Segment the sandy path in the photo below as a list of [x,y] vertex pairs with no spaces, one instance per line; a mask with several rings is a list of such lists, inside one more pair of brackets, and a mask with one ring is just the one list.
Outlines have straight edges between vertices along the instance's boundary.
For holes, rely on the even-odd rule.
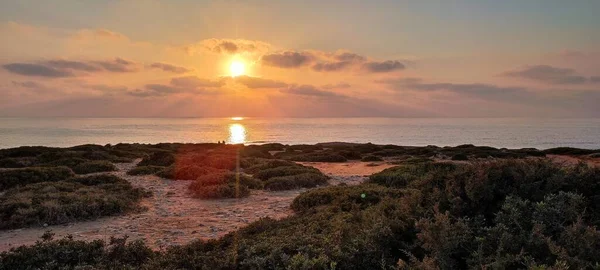
[[[0,252],[15,246],[33,244],[45,231],[50,230],[59,238],[70,234],[77,240],[108,239],[112,236],[129,236],[129,239],[142,239],[154,249],[179,244],[184,244],[199,238],[204,239],[217,238],[259,219],[268,216],[277,220],[293,213],[289,206],[293,199],[305,190],[279,191],[281,192],[253,191],[249,197],[240,199],[202,200],[193,198],[186,192],[190,181],[172,181],[153,176],[130,176],[125,173],[136,165],[134,163],[117,164],[119,171],[113,173],[124,178],[137,187],[142,187],[152,191],[154,197],[143,199],[142,205],[149,209],[145,212],[113,217],[107,217],[96,220],[52,226],[11,230],[0,232]],[[316,167],[332,177],[331,184],[335,185],[340,183],[357,184],[366,179],[365,175],[382,170],[390,165],[368,166],[366,162],[334,163],[305,163],[307,165]]]
[[398,166],[384,162],[371,162],[349,161],[342,163],[309,162],[297,162],[304,165],[315,167],[325,174],[331,177],[329,183],[332,185],[336,185],[341,183],[345,183],[349,185],[354,185],[359,184],[366,180],[371,174],[379,172],[387,168]]

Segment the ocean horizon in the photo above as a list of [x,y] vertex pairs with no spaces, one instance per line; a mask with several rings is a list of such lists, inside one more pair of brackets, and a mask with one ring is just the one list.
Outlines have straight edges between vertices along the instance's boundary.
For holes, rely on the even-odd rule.
[[359,143],[391,144],[417,146],[433,145],[442,146],[452,146],[468,144],[510,148],[533,148],[544,149],[556,147],[574,147],[588,149],[600,149],[600,118],[594,118],[251,118],[76,118],[52,118],[0,118],[0,148],[8,148],[22,146],[40,146],[65,147],[84,144],[152,143],[202,143],[224,141],[228,143],[259,144],[276,142],[286,144],[310,144],[335,141]]

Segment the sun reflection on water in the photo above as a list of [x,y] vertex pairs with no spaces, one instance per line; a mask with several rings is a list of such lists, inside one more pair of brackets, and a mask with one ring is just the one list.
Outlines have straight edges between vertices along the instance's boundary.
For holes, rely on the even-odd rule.
[[246,142],[246,130],[244,126],[238,123],[234,123],[229,125],[229,136],[228,143],[235,144],[242,144]]

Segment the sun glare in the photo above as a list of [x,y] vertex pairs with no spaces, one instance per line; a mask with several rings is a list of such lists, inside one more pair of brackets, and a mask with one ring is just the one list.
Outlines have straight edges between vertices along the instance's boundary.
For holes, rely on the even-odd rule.
[[236,123],[237,124],[231,124],[229,127],[229,143],[235,144],[239,144],[247,142],[246,141],[246,130],[244,126]]
[[235,121],[239,121],[244,120],[244,117],[231,117],[231,120]]
[[230,72],[232,77],[235,77],[246,74],[245,73],[245,66],[243,62],[237,61],[235,61],[231,63],[230,68]]

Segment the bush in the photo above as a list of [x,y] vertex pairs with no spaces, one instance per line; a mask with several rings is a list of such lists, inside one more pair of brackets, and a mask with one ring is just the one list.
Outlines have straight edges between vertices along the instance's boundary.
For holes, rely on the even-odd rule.
[[451,160],[460,161],[464,161],[469,160],[468,156],[464,154],[456,154],[451,157]]
[[194,165],[182,166],[178,166],[174,165],[166,168],[155,175],[164,178],[176,180],[194,180],[201,176],[218,172],[223,172],[224,170],[211,167],[199,166]]
[[156,152],[151,154],[151,155],[147,157],[142,159],[138,164],[138,166],[169,166],[175,163],[175,157],[172,153],[166,152]]
[[600,152],[600,149],[595,150],[585,149],[581,149],[569,147],[559,147],[555,148],[551,148],[542,151],[546,154],[565,155],[587,155],[596,153]]
[[274,190],[287,190],[301,188],[310,188],[326,184],[329,178],[321,173],[305,173],[283,176],[269,178],[264,185],[265,189]]
[[233,198],[240,198],[249,196],[250,192],[247,186],[241,185],[236,185],[232,183],[226,183],[228,184],[204,185],[190,185],[190,189],[193,195],[198,198],[205,199]]
[[0,159],[0,168],[21,168],[31,166],[35,164],[36,163],[36,159],[31,157],[23,157],[19,158],[8,158]]
[[274,177],[287,176],[300,174],[307,173],[321,173],[318,169],[312,167],[298,166],[285,166],[283,167],[277,167],[269,169],[265,169],[257,172],[254,176],[255,177],[262,180],[267,180]]
[[140,209],[138,204],[142,197],[148,195],[144,191],[132,187],[127,181],[111,175],[97,175],[95,176],[73,178],[66,181],[36,183],[8,190],[0,199],[0,229],[17,228],[27,226],[35,226],[61,224],[76,221],[94,219],[99,217],[120,214]]
[[73,167],[73,171],[78,174],[87,174],[91,173],[104,172],[115,171],[118,169],[113,164],[107,161],[87,161],[89,162],[85,162]]
[[0,170],[0,190],[5,190],[13,187],[22,186],[35,183],[44,182],[52,182],[65,180],[75,175],[68,167],[31,167],[27,168],[4,170]]
[[127,172],[128,175],[150,175],[158,173],[166,169],[165,167],[159,166],[155,166],[151,165],[149,166],[138,166],[132,169]]
[[362,157],[361,161],[366,162],[370,162],[383,161],[383,159],[381,157],[373,155],[367,155],[363,157]]
[[296,212],[302,212],[315,209],[320,206],[333,207],[339,210],[348,211],[352,209],[352,205],[358,204],[363,209],[376,204],[386,197],[398,198],[402,196],[403,192],[399,190],[386,188],[378,185],[366,184],[367,185],[349,186],[334,186],[310,190],[302,193],[292,201],[291,208]]

